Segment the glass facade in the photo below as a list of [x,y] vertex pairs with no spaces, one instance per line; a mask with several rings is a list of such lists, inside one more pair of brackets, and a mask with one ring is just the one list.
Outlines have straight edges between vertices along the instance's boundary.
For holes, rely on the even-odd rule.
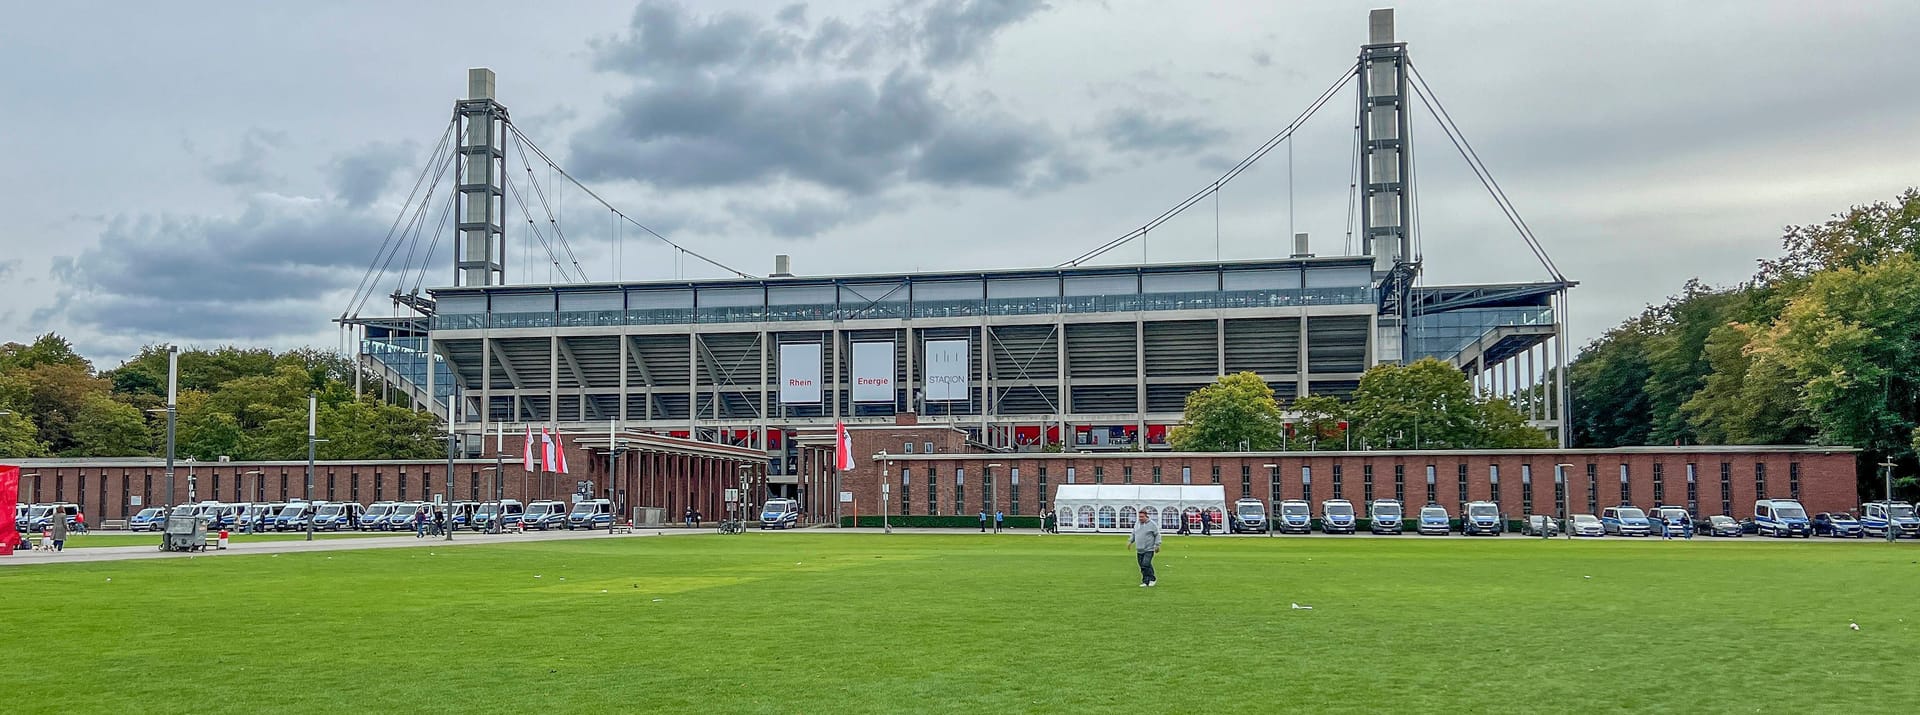
[[1527,325],[1554,325],[1553,311],[1548,308],[1529,307],[1525,308],[1467,308],[1440,313],[1417,315],[1410,321],[1410,358],[1434,357],[1444,360],[1453,357],[1491,330],[1497,327]]

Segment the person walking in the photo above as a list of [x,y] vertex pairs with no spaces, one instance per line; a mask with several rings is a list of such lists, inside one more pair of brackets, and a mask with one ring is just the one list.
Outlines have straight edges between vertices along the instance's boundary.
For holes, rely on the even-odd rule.
[[50,536],[54,551],[58,552],[63,550],[64,542],[69,534],[69,527],[65,515],[56,511],[50,523]]
[[985,511],[981,510],[978,515],[979,523],[979,530],[981,533],[985,533],[987,529],[988,517]]
[[1042,516],[1042,529],[1043,533],[1054,533],[1054,510],[1044,510]]
[[85,517],[83,512],[76,512],[75,520],[76,528],[76,532],[80,534],[84,534],[88,533]]
[[444,534],[447,527],[446,517],[446,513],[441,511],[436,511],[434,515],[433,530],[434,535],[439,536]]
[[1152,587],[1156,585],[1157,579],[1152,561],[1161,545],[1161,534],[1158,524],[1150,519],[1142,519],[1137,522],[1129,537],[1129,543],[1136,552],[1137,562],[1141,575],[1141,587]]
[[427,522],[425,509],[417,509],[413,517],[416,534],[416,538],[424,538]]
[[1212,532],[1213,522],[1212,513],[1202,511],[1200,515],[1202,526],[1202,536],[1210,536]]
[[1002,529],[1004,525],[1004,512],[1002,511],[996,510],[994,517],[995,521],[994,526],[994,532],[999,533]]

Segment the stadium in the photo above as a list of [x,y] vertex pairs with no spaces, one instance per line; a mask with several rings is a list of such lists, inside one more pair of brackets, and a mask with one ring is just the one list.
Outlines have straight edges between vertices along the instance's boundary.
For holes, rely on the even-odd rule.
[[1430,285],[1422,277],[1407,126],[1416,98],[1405,44],[1394,41],[1391,11],[1378,11],[1350,76],[1356,115],[1358,255],[1317,255],[1306,233],[1267,259],[1148,265],[1089,265],[1089,261],[1150,230],[1151,225],[1060,266],[988,271],[943,271],[890,275],[808,275],[776,255],[770,275],[694,280],[507,285],[504,213],[523,192],[510,182],[509,157],[547,156],[522,142],[494,94],[491,70],[472,69],[468,96],[456,103],[458,249],[452,285],[390,297],[402,316],[342,316],[358,334],[362,363],[392,389],[450,419],[456,432],[473,437],[534,424],[578,434],[651,433],[763,450],[775,482],[798,472],[800,433],[842,422],[886,424],[902,413],[960,429],[983,448],[1037,451],[1059,446],[1085,451],[1163,449],[1188,393],[1221,375],[1250,370],[1268,381],[1282,403],[1309,394],[1346,396],[1369,366],[1435,356],[1471,374],[1482,389],[1509,395],[1533,388],[1544,397],[1523,402],[1533,425],[1558,435],[1565,420],[1564,386],[1554,384],[1567,360],[1563,303],[1571,286],[1530,239],[1551,280],[1477,285]]

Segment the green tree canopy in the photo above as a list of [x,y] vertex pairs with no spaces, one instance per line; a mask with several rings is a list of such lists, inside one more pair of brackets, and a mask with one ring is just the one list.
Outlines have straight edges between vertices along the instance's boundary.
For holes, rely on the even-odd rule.
[[1267,451],[1278,449],[1281,443],[1282,415],[1271,387],[1252,371],[1219,377],[1213,384],[1190,393],[1186,400],[1183,423],[1172,430],[1169,441],[1175,451],[1215,452],[1245,449]]
[[1347,429],[1341,424],[1348,419],[1348,405],[1336,397],[1321,395],[1308,395],[1294,400],[1291,409],[1297,418],[1293,439],[1286,445],[1295,449],[1317,450],[1324,444],[1330,449],[1339,449],[1345,446]]
[[1505,400],[1487,398],[1475,393],[1465,373],[1435,358],[1425,358],[1405,366],[1379,364],[1364,373],[1349,407],[1354,430],[1369,447],[1395,449],[1494,449],[1550,446],[1550,440],[1539,430],[1528,425],[1524,417]]

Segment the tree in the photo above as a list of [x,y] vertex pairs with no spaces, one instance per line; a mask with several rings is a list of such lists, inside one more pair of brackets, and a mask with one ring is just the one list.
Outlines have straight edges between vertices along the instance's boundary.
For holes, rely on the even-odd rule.
[[1364,373],[1350,405],[1350,418],[1363,442],[1369,446],[1402,449],[1496,449],[1542,447],[1552,444],[1543,432],[1527,423],[1525,417],[1506,400],[1477,395],[1465,373],[1432,357],[1407,365],[1377,365]]
[[1759,278],[1768,284],[1810,277],[1825,271],[1864,268],[1901,255],[1911,256],[1920,250],[1920,190],[1909,188],[1896,198],[1896,203],[1880,202],[1864,206],[1855,206],[1824,223],[1789,227],[1782,241],[1784,255],[1779,259],[1762,261]]
[[1336,448],[1345,446],[1346,429],[1343,425],[1348,419],[1347,405],[1336,397],[1321,395],[1308,395],[1295,400],[1291,408],[1297,417],[1294,439],[1289,446],[1305,443],[1308,449],[1317,449],[1320,442],[1332,443]]
[[0,410],[5,410],[13,413],[6,415],[0,415],[0,459],[45,457],[47,453],[45,445],[38,439],[38,429],[29,415],[4,402],[0,402]]
[[1824,442],[1864,448],[1873,453],[1906,459],[1914,457],[1910,436],[1920,418],[1915,406],[1920,396],[1920,338],[1912,327],[1920,324],[1920,259],[1904,252],[1867,267],[1832,270],[1816,275],[1806,291],[1792,301],[1768,337],[1779,359],[1801,385],[1806,408]]
[[1270,451],[1278,448],[1281,442],[1282,414],[1271,387],[1252,371],[1219,377],[1213,384],[1190,393],[1186,400],[1183,422],[1172,430],[1168,440],[1175,451],[1214,452],[1239,450]]
[[383,404],[370,398],[323,407],[318,418],[318,429],[328,442],[318,445],[318,452],[324,459],[433,459],[445,456],[446,445],[439,420],[428,413],[417,413],[405,408]]
[[0,372],[29,369],[45,365],[64,365],[77,367],[91,374],[92,363],[76,353],[68,341],[54,333],[46,333],[29,345],[14,343],[0,344]]
[[60,452],[63,457],[118,457],[150,455],[150,441],[145,422],[139,410],[115,399],[104,392],[86,394],[76,412],[71,428],[72,444]]
[[38,428],[37,438],[51,453],[64,454],[75,444],[73,433],[74,422],[90,394],[107,394],[107,384],[91,375],[85,366],[66,362],[38,363],[30,368],[11,370],[0,374],[0,400],[20,407],[31,416]]
[[1582,350],[1568,370],[1573,444],[1583,447],[1608,447],[1646,444],[1651,433],[1653,414],[1646,386],[1651,370],[1648,344],[1656,323],[1654,309],[1650,309],[1616,327]]

